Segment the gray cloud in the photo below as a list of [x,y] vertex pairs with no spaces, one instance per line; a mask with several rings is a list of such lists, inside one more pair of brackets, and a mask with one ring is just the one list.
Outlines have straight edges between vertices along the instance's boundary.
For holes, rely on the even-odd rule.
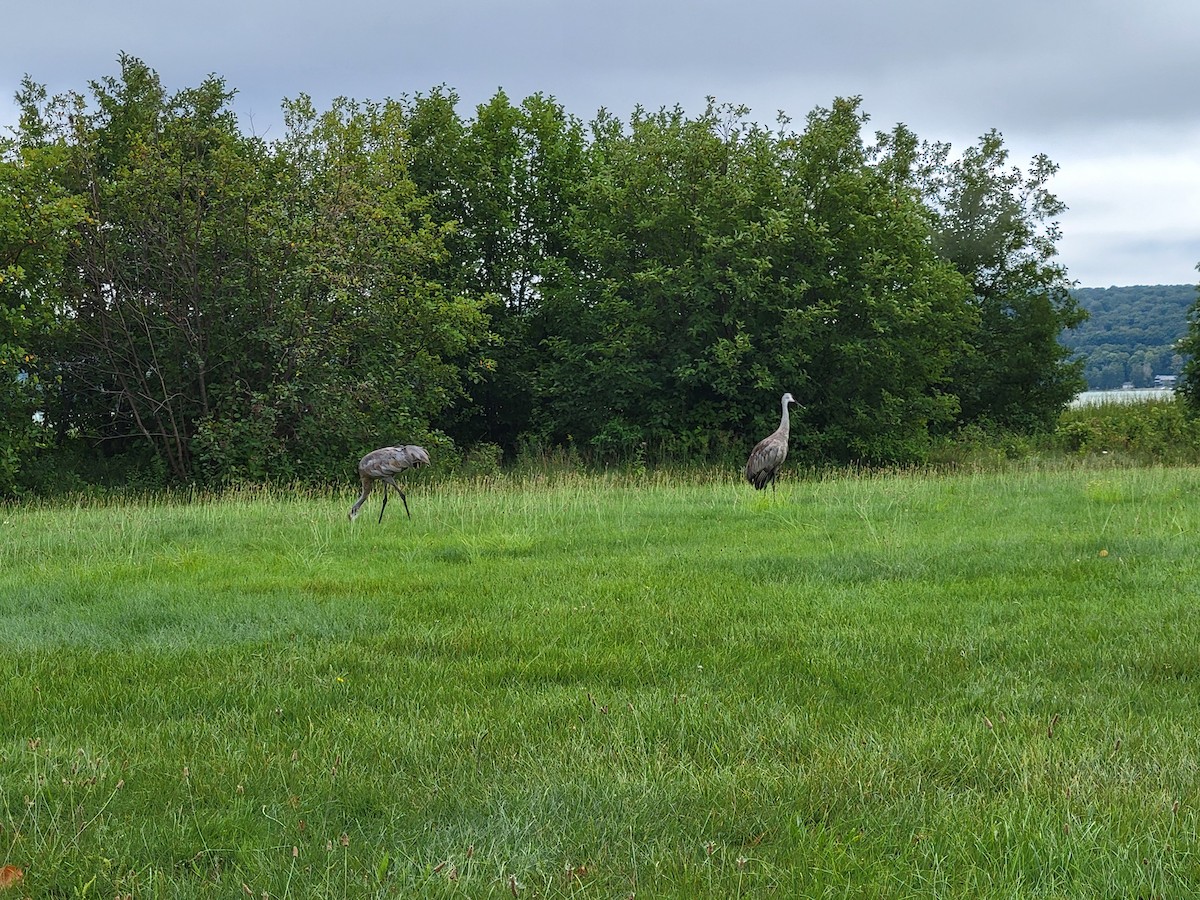
[[515,99],[537,91],[552,95],[586,121],[602,106],[623,117],[636,105],[700,108],[706,95],[751,106],[757,120],[770,123],[781,109],[800,122],[808,111],[841,95],[862,95],[873,125],[883,130],[902,120],[923,137],[962,146],[992,127],[1003,132],[1016,160],[1044,151],[1062,167],[1053,187],[1072,209],[1064,218],[1063,261],[1082,284],[1193,282],[1200,253],[1200,187],[1191,182],[1196,170],[1178,164],[1200,134],[1200,92],[1194,91],[1194,52],[1200,40],[1200,5],[1191,0],[1080,0],[1048,4],[1040,0],[975,5],[945,0],[811,2],[807,0],[612,0],[563,3],[559,0],[454,0],[416,5],[357,0],[334,4],[312,0],[221,0],[199,5],[122,0],[102,4],[77,1],[6,9],[8,46],[0,61],[0,126],[16,119],[10,100],[25,72],[54,91],[85,88],[87,81],[115,71],[118,52],[131,52],[158,70],[169,88],[183,88],[214,72],[239,92],[236,107],[244,126],[269,137],[281,130],[280,100],[307,92],[321,105],[339,95],[380,100],[446,84],[461,93],[466,112],[502,87]]

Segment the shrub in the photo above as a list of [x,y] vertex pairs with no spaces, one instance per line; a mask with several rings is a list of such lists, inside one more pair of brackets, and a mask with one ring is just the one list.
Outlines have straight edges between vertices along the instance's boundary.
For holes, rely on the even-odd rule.
[[1134,403],[1114,403],[1064,411],[1054,436],[1054,449],[1074,454],[1117,453],[1127,454],[1138,462],[1171,464],[1200,462],[1200,420],[1190,416],[1183,402],[1175,398]]

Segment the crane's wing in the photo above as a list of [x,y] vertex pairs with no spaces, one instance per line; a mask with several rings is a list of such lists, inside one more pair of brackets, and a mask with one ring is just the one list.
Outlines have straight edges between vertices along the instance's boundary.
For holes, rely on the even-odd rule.
[[787,444],[776,436],[772,435],[759,443],[751,453],[746,466],[746,478],[757,487],[762,487],[779,468],[787,454]]
[[383,478],[396,475],[408,469],[430,464],[429,453],[422,447],[415,445],[403,445],[405,446],[386,447],[375,450],[363,457],[358,466],[360,476],[375,478]]

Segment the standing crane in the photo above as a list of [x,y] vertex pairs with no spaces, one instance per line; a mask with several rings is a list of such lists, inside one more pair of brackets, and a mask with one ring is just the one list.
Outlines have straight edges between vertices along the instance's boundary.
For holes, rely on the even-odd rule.
[[746,479],[758,490],[764,489],[769,482],[775,491],[775,482],[780,468],[787,455],[790,428],[788,404],[796,402],[790,393],[784,393],[781,399],[782,412],[780,424],[776,431],[758,443],[750,454],[745,471]]
[[376,481],[382,481],[384,485],[384,495],[379,518],[380,524],[387,501],[389,484],[398,492],[404,504],[407,515],[411,518],[404,492],[396,481],[395,476],[409,469],[414,469],[429,465],[430,459],[428,452],[424,448],[414,445],[386,447],[372,451],[361,459],[357,469],[362,485],[362,493],[349,511],[349,520],[353,521],[372,490]]

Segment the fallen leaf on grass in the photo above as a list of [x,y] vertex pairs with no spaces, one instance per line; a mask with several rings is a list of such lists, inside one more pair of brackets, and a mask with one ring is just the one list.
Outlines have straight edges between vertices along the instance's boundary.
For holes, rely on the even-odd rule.
[[12,887],[21,883],[24,876],[23,870],[16,866],[12,865],[4,865],[0,870],[0,890]]

